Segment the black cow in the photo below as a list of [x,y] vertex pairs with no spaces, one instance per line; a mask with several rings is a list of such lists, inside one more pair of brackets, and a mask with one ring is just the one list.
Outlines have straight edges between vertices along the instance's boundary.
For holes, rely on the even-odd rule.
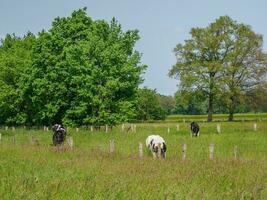
[[54,146],[60,145],[65,141],[66,135],[66,130],[63,126],[59,124],[56,124],[52,127],[53,133],[54,131],[53,135],[53,139],[52,137],[53,143]]
[[199,126],[196,122],[192,122],[191,125],[191,132],[192,136],[198,137],[199,136],[199,132],[200,130]]

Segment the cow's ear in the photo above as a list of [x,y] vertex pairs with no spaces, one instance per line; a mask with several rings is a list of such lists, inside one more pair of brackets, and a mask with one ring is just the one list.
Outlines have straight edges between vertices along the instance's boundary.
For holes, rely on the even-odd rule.
[[150,142],[151,147],[152,145],[154,140],[153,138]]
[[165,142],[163,142],[163,150],[166,151],[167,149]]

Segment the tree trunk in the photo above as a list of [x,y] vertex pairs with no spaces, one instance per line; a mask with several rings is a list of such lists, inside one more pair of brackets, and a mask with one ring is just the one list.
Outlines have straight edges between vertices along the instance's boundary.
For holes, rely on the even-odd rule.
[[231,96],[230,101],[231,99],[229,107],[229,112],[228,121],[233,121],[234,119],[233,114],[234,116],[234,97],[232,97]]
[[213,111],[213,94],[209,94],[208,107],[208,117],[207,121],[210,122],[214,119],[212,119]]
[[228,117],[228,121],[233,121],[234,117],[233,119],[233,114],[235,113],[231,112],[230,112]]

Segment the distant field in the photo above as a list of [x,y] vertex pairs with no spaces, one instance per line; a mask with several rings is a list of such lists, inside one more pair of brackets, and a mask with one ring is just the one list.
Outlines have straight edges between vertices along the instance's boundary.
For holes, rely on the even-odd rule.
[[[267,199],[267,121],[257,122],[257,128],[255,132],[253,122],[244,122],[220,122],[221,128],[221,134],[217,134],[216,127],[217,123],[200,123],[201,132],[199,138],[191,138],[189,132],[189,123],[179,123],[179,130],[177,130],[178,123],[169,123],[137,124],[136,132],[121,132],[120,126],[107,133],[103,132],[92,132],[80,129],[77,133],[75,129],[69,129],[69,136],[73,137],[75,147],[73,151],[56,152],[50,145],[52,133],[39,130],[31,130],[17,129],[13,131],[0,129],[1,136],[0,149],[0,200],[13,199],[54,199],[101,199],[105,200],[118,199],[197,199]],[[167,143],[167,160],[153,160],[149,152],[144,147],[144,155],[142,159],[138,159],[138,144],[145,141],[146,137],[152,133],[157,133],[164,137]],[[115,151],[114,155],[109,154],[109,139],[115,139]],[[214,160],[209,160],[209,147],[210,143],[214,144]],[[186,160],[182,161],[182,144],[187,144]],[[237,160],[234,159],[233,150],[237,146]],[[31,142],[38,139],[39,145]]]
[[[234,117],[234,121],[250,121],[254,120],[255,121],[267,120],[267,113],[241,113],[239,114],[235,114]],[[183,120],[188,121],[192,121],[192,120],[196,121],[200,121],[207,120],[207,115],[171,115],[167,117],[166,121],[175,121],[182,122]],[[214,114],[213,116],[213,120],[216,121],[227,121],[228,119],[228,114]]]

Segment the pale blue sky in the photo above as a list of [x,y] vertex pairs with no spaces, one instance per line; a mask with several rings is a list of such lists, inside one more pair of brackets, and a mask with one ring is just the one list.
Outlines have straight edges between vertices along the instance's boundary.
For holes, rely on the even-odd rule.
[[124,30],[133,29],[139,29],[141,38],[136,45],[137,50],[143,53],[142,62],[149,66],[144,76],[145,80],[143,85],[152,88],[156,88],[159,93],[171,95],[177,90],[177,80],[171,79],[167,76],[168,71],[175,62],[175,58],[172,51],[176,44],[182,42],[189,37],[189,30],[193,27],[201,27],[206,26],[217,18],[222,15],[228,15],[235,20],[251,25],[254,31],[263,35],[265,40],[264,49],[267,49],[267,1],[263,0],[254,0],[252,1],[244,0],[146,0],[48,0],[0,0],[0,38],[9,33],[14,33],[20,36],[29,31],[36,33],[44,28],[48,30],[53,19],[58,16],[69,16],[73,10],[78,8],[87,7],[87,13],[94,19],[104,19],[110,21],[113,16],[121,23]]

